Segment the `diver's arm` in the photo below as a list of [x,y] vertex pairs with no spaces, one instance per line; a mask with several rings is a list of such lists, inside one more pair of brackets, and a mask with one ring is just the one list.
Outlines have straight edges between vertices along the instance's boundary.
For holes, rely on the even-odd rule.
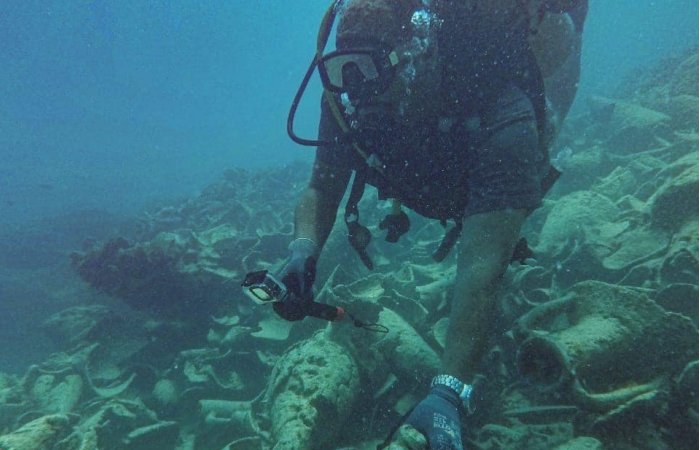
[[[339,204],[344,194],[350,178],[351,172],[348,156],[352,154],[352,149],[343,144],[328,144],[318,146],[309,184],[307,188],[302,195],[295,212],[295,238],[304,238],[311,239],[314,244],[313,256],[317,259],[331,231],[335,221]],[[321,111],[319,125],[319,140],[327,142],[337,142],[337,138],[342,132],[330,109],[325,96],[321,100]]]
[[349,180],[351,172],[349,169],[340,169],[329,166],[316,158],[309,185],[302,195],[295,212],[295,238],[309,238],[316,244],[316,251],[313,257],[317,259],[331,231],[335,221],[339,204],[342,198]]
[[330,320],[339,320],[344,316],[341,308],[314,302],[313,286],[316,278],[316,263],[335,221],[337,208],[349,178],[349,171],[336,170],[319,162],[319,153],[323,153],[327,148],[321,147],[322,151],[318,151],[312,174],[311,182],[302,195],[295,212],[295,239],[289,244],[290,256],[289,261],[279,274],[281,281],[286,287],[288,295],[283,301],[273,302],[273,309],[281,317],[289,321],[297,321],[309,316]]

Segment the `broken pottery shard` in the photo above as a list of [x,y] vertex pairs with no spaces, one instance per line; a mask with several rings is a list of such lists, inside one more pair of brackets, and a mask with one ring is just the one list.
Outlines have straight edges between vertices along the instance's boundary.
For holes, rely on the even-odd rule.
[[44,450],[53,448],[60,438],[67,433],[70,427],[68,417],[60,414],[43,416],[28,423],[17,430],[13,432],[0,437],[0,449],[15,450]]

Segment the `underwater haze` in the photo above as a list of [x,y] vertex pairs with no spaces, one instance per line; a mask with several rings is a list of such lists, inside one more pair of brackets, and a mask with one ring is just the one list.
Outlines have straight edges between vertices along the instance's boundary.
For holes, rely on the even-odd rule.
[[[156,200],[192,194],[219,176],[225,167],[258,168],[311,157],[311,150],[294,145],[286,136],[286,115],[292,98],[313,53],[318,24],[328,3],[322,0],[190,1],[30,1],[8,0],[0,3],[0,223],[14,223],[84,209],[103,209],[114,213],[134,212]],[[650,1],[646,0],[591,1],[584,40],[583,73],[578,99],[585,99],[590,92],[611,92],[629,71],[698,43],[698,3],[691,0]],[[311,86],[296,122],[302,134],[313,136],[315,132],[319,86]]]
[[309,156],[309,150],[296,148],[285,136],[286,111],[302,74],[312,55],[316,23],[324,9],[323,2],[232,1],[222,2],[166,1],[97,1],[82,2],[6,1],[0,3],[0,90],[0,165],[2,222],[28,219],[84,208],[102,208],[112,211],[133,211],[154,198],[165,198],[192,193],[220,175],[223,167],[262,167]]

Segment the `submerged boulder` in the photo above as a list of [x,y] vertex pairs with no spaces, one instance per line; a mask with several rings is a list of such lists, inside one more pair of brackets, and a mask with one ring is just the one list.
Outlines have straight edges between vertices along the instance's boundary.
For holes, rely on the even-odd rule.
[[680,159],[662,171],[660,175],[664,181],[647,203],[651,216],[652,224],[659,227],[673,230],[677,229],[689,220],[698,219],[698,191],[699,187],[697,154],[691,154]]
[[664,113],[641,105],[633,101],[603,98],[594,96],[589,101],[596,109],[609,111],[609,116],[599,131],[599,135],[603,138],[607,147],[615,153],[624,154],[637,153],[652,149],[658,145],[658,138],[668,136],[671,132],[671,117]]

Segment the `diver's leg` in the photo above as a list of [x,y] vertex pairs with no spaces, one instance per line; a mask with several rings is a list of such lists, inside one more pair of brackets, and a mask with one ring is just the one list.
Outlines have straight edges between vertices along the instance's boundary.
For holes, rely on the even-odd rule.
[[509,85],[499,95],[495,102],[481,114],[481,128],[485,133],[484,139],[470,153],[471,163],[468,176],[469,194],[458,255],[458,264],[445,350],[443,357],[443,370],[465,382],[470,382],[488,344],[496,310],[497,287],[509,262],[527,213],[541,204],[542,194],[541,183],[548,164],[545,153],[541,149],[536,117],[531,101],[521,90]]
[[465,220],[461,241],[459,245],[458,263],[445,350],[442,361],[444,371],[466,382],[471,382],[475,369],[486,351],[494,316],[497,312],[496,303],[497,287],[508,264],[519,235],[521,226],[527,215],[527,211],[522,209],[497,211],[473,215]]

